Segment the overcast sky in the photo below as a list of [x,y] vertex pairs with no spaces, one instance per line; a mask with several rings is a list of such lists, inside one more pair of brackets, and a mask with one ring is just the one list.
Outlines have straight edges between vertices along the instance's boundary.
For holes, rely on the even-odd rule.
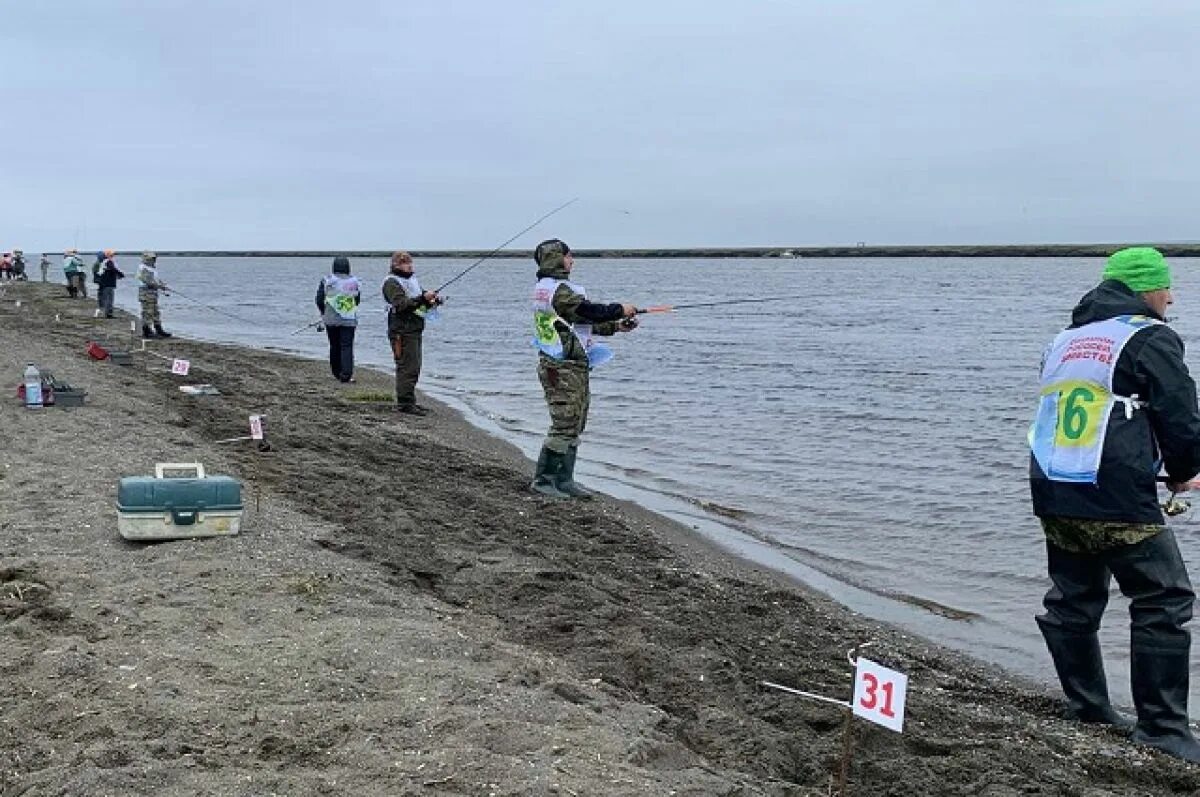
[[577,195],[581,200],[514,245],[554,234],[583,247],[1198,240],[1196,212],[1200,156],[1200,3],[1118,0],[863,0],[859,2],[680,0],[415,0],[312,2],[305,0],[0,0],[0,249],[57,250],[74,243],[87,248],[417,248],[494,246],[549,209]]

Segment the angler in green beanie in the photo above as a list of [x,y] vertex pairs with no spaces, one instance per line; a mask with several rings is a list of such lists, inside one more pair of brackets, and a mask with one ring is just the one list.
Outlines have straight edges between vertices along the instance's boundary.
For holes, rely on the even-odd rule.
[[[1168,490],[1185,493],[1200,471],[1200,423],[1196,387],[1185,364],[1183,341],[1166,323],[1165,311],[1172,302],[1170,269],[1162,254],[1151,247],[1135,247],[1119,250],[1108,259],[1100,284],[1079,300],[1068,328],[1058,334],[1044,353],[1036,418],[1030,433],[1030,485],[1033,508],[1045,532],[1050,589],[1042,599],[1046,612],[1036,617],[1066,697],[1066,714],[1081,722],[1112,725],[1129,733],[1132,740],[1194,763],[1200,763],[1200,747],[1188,724],[1190,636],[1185,624],[1192,618],[1194,593],[1174,535],[1165,522],[1155,481],[1161,466]],[[1117,712],[1110,701],[1097,633],[1107,602],[1112,577],[1130,601],[1132,695],[1137,711],[1136,723]]]
[[1118,251],[1110,256],[1102,276],[1103,280],[1116,280],[1124,284],[1135,293],[1145,293],[1166,290],[1171,288],[1171,278],[1169,266],[1161,252],[1151,247],[1130,247]]

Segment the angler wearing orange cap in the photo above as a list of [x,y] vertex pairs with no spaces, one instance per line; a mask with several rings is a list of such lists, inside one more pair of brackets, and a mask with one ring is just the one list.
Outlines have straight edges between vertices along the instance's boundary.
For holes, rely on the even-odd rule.
[[96,313],[98,317],[102,312],[106,318],[113,318],[113,302],[117,281],[125,276],[116,264],[114,251],[110,249],[103,252],[103,259],[100,265],[96,280],[98,287],[98,307]]

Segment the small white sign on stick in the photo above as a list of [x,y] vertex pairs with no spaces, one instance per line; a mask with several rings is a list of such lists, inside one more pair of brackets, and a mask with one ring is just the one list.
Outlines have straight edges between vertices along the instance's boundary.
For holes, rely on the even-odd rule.
[[251,415],[249,418],[249,422],[251,438],[255,440],[263,440],[264,436],[262,423],[262,419],[260,415]]
[[862,657],[858,657],[855,674],[852,710],[854,715],[898,732],[902,732],[907,688],[907,675],[890,669]]
[[190,361],[178,358],[173,360],[171,372],[176,375],[187,376],[190,369]]

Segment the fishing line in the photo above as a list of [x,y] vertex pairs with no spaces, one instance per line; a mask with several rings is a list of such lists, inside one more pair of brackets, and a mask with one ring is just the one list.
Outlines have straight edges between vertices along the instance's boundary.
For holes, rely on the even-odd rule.
[[254,327],[256,323],[233,314],[214,306],[204,303],[172,287],[164,290],[169,295],[177,295],[181,297],[211,311],[225,316],[229,318]]
[[707,302],[692,303],[677,305],[660,305],[637,309],[637,314],[662,313],[673,312],[677,310],[686,309],[723,306],[741,304],[760,303],[810,298],[806,296],[795,295],[793,296],[770,297],[743,299],[737,299]]
[[439,293],[447,287],[460,279],[481,264],[501,251],[509,244],[547,219],[579,200],[578,196],[548,212],[501,244],[435,290],[434,293]]

